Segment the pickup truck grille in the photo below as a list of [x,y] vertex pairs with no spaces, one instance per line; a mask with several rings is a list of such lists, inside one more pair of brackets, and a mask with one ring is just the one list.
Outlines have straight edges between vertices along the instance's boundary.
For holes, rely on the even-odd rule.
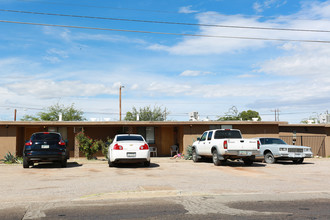
[[288,152],[298,152],[302,153],[303,151],[303,149],[301,148],[290,148],[289,147]]

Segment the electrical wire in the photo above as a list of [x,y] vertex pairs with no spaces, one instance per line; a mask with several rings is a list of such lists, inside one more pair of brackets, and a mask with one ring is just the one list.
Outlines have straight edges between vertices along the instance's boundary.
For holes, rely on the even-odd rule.
[[306,29],[284,28],[264,27],[249,26],[229,25],[204,24],[189,23],[179,22],[160,21],[152,20],[129,19],[124,18],[120,18],[102,17],[95,16],[73,15],[68,14],[48,13],[40,12],[24,11],[14,10],[0,9],[0,11],[6,12],[19,13],[31,14],[38,15],[59,16],[66,17],[82,18],[93,19],[112,20],[117,21],[140,22],[145,23],[168,24],[175,25],[198,26],[212,27],[225,28],[246,29],[266,30],[279,31],[284,31],[305,32],[330,33],[330,30],[326,30]]
[[[46,4],[62,5],[67,6],[81,7],[94,8],[106,9],[117,10],[136,11],[143,12],[164,13],[171,14],[190,14],[188,15],[201,14],[206,12],[200,11],[192,11],[188,13],[177,11],[154,10],[149,9],[133,8],[114,7],[104,6],[89,5],[81,4],[77,4],[69,3],[45,1],[31,0],[16,0],[22,2],[26,2]],[[246,15],[240,14],[237,16],[241,16],[248,17],[257,19],[264,18],[273,19],[288,20],[292,20],[313,21],[318,21],[320,20],[325,21],[329,21],[329,19],[305,19],[297,17],[290,17],[280,16],[282,17],[274,16],[254,15]],[[229,17],[236,16],[234,15],[222,14],[218,14],[217,16]],[[213,9],[212,8],[212,12],[217,12]]]
[[168,35],[183,36],[198,37],[219,38],[234,39],[251,40],[272,41],[293,42],[315,43],[325,43],[329,45],[330,41],[318,40],[305,40],[291,39],[269,38],[248,37],[234,36],[228,36],[212,35],[192,34],[176,33],[162,32],[144,31],[138,30],[118,29],[104,28],[90,27],[80,26],[64,25],[48,24],[40,23],[24,22],[14,21],[4,20],[0,20],[0,22],[5,23],[19,24],[34,25],[39,26],[60,27],[69,28],[82,29],[99,30],[110,31],[123,32],[140,33],[151,34]]

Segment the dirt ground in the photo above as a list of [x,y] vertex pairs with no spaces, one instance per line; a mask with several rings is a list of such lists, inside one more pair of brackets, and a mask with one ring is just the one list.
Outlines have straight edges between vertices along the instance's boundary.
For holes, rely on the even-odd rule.
[[197,163],[180,159],[175,160],[168,158],[152,158],[151,168],[146,168],[141,165],[124,165],[117,167],[109,168],[105,160],[88,161],[84,159],[70,160],[67,168],[61,168],[56,164],[40,164],[28,169],[23,169],[21,165],[0,165],[0,203],[2,207],[9,207],[17,203],[39,201],[50,201],[95,200],[123,198],[162,197],[185,195],[204,195],[261,194],[286,194],[290,193],[315,194],[325,194],[330,195],[330,159],[307,159],[303,164],[297,165],[289,161],[273,164],[257,163],[249,167],[240,162],[231,162],[224,166],[216,167],[209,161]]

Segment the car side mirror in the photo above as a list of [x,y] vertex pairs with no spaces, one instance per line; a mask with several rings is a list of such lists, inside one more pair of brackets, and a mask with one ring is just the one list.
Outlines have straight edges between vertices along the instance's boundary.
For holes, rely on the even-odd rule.
[[200,137],[199,138],[198,136],[197,141],[200,141]]

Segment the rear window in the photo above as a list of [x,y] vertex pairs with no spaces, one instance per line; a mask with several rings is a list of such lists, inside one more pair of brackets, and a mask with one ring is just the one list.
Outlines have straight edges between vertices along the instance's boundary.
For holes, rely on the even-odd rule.
[[229,138],[234,139],[241,139],[242,137],[240,132],[235,130],[219,130],[215,132],[214,139],[225,139]]
[[260,138],[260,140],[261,144],[265,145],[272,144],[281,144],[286,145],[286,144],[283,140],[276,138]]
[[143,136],[132,136],[126,135],[128,136],[117,136],[117,141],[143,141],[145,140],[141,137]]
[[33,134],[31,138],[32,141],[59,141],[61,140],[61,136],[59,134],[53,133],[35,133],[37,134]]

